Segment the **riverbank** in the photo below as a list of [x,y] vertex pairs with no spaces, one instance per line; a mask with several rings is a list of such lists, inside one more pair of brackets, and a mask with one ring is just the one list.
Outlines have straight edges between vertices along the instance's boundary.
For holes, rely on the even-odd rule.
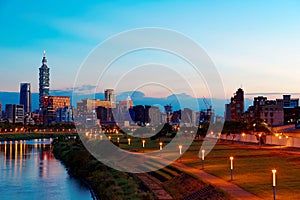
[[[171,166],[167,166],[156,171],[152,171],[148,173],[133,174],[117,171],[108,167],[95,159],[84,147],[79,138],[75,140],[66,140],[64,139],[54,140],[53,145],[54,147],[53,152],[66,166],[71,174],[87,183],[88,183],[95,193],[101,199],[165,199],[193,199],[197,198],[206,199],[227,200],[231,198],[226,193],[211,185],[204,182],[200,179],[189,174],[176,167]],[[149,166],[153,166],[159,164],[148,160],[147,162]]]
[[145,185],[136,177],[134,175],[118,171],[110,168],[98,161],[93,157],[90,154],[83,146],[80,140],[70,140],[58,139],[53,142],[54,149],[53,150],[54,155],[58,158],[65,164],[69,171],[69,173],[90,184],[98,199],[109,199],[113,200],[124,199],[148,199],[150,200],[155,199],[153,195]]
[[1,187],[0,199],[17,199],[21,200],[44,199],[61,199],[84,200],[92,200],[89,188],[83,186],[83,184],[77,179],[66,173],[66,167],[62,164],[60,160],[56,159],[51,151],[52,146],[50,143],[51,139],[35,139],[33,140],[23,140],[8,142],[1,142],[0,147],[0,164],[1,174],[0,189]]
[[48,138],[53,138],[57,137],[66,136],[72,135],[73,134],[59,133],[6,133],[4,134],[0,134],[0,141],[6,141],[23,140],[39,139]]

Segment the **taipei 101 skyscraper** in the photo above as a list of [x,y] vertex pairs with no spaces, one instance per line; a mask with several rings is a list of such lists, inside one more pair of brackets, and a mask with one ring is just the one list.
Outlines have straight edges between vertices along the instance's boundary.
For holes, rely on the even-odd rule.
[[42,110],[43,106],[43,97],[48,96],[49,96],[50,78],[50,72],[49,74],[50,69],[47,66],[46,51],[44,51],[44,55],[42,61],[42,65],[39,69],[39,107],[40,111]]

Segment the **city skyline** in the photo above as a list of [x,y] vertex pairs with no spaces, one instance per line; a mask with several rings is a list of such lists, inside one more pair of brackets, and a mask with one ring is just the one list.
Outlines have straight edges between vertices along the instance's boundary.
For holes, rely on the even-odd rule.
[[[18,91],[20,82],[29,82],[32,86],[32,92],[38,92],[38,70],[43,50],[46,49],[51,71],[51,89],[63,91],[73,86],[79,67],[92,49],[109,37],[125,30],[146,27],[158,27],[170,29],[183,33],[194,40],[203,47],[216,65],[224,84],[226,98],[230,98],[234,90],[242,85],[248,97],[263,95],[272,98],[279,98],[284,94],[293,94],[296,98],[300,96],[297,87],[297,79],[299,59],[297,54],[300,41],[298,37],[300,30],[297,26],[300,16],[297,12],[299,2],[291,1],[287,2],[277,1],[261,2],[257,1],[245,2],[200,2],[194,1],[187,3],[176,1],[153,2],[145,1],[137,3],[120,1],[116,4],[104,1],[81,5],[72,4],[68,3],[68,10],[62,9],[65,5],[43,3],[42,5],[37,3],[20,6],[20,2],[2,2],[2,19],[0,23],[4,29],[1,39],[1,74],[6,74],[1,80],[0,91]],[[141,53],[141,61],[149,62],[153,59],[165,61],[169,56],[152,54],[147,60]],[[147,90],[146,96],[161,97],[170,95],[155,91]],[[183,64],[179,62],[180,66],[176,63],[168,63],[169,65],[180,68]],[[109,85],[101,87],[101,91],[105,88],[114,88]],[[125,66],[130,67],[132,62],[128,61]],[[208,11],[216,11],[217,15]],[[9,15],[14,10],[15,15]],[[17,28],[18,32],[13,31]]]
[[[128,91],[116,94],[113,88],[109,89],[104,89],[104,93],[100,92],[96,92],[97,87],[86,85],[82,88],[70,89],[67,94],[62,91],[58,90],[53,91],[61,94],[59,96],[69,96],[69,105],[71,104],[70,100],[70,96],[74,105],[83,100],[84,99],[98,99],[100,100],[104,98],[105,101],[109,101],[115,106],[117,103],[116,98],[118,95],[118,101],[124,100],[124,93],[127,97],[132,96],[136,105],[148,105],[156,107],[158,106],[162,112],[163,106],[166,105],[172,104],[176,110],[181,110],[184,108],[189,108],[197,112],[207,108],[208,110],[208,106],[212,106],[217,116],[225,116],[224,113],[227,112],[227,103],[224,110],[225,99],[211,98],[210,97],[210,102],[204,102],[207,100],[204,96],[201,98],[195,98],[185,93],[176,94],[172,94],[172,93],[164,98],[160,97],[150,97],[146,95],[142,92],[138,90],[134,91]],[[47,65],[46,51],[44,49],[42,61],[42,65],[39,69],[39,110],[41,110],[43,106],[44,98],[53,95],[50,89],[49,79],[50,75],[50,69]],[[28,105],[26,104],[30,104],[29,109],[31,111],[31,90],[30,83],[20,83],[21,88],[24,87],[21,85],[30,85],[25,88],[21,89],[19,95],[20,95],[20,104],[24,104],[24,111],[28,114]],[[245,111],[255,102],[250,98],[245,98],[245,102],[246,108],[243,102],[242,110],[240,110],[240,114]],[[253,98],[266,96],[266,98],[272,99],[272,94],[271,96],[267,93],[259,94],[261,93],[252,93],[251,95],[257,96]],[[25,97],[23,93],[26,91],[29,91],[28,99],[28,103],[24,100]],[[238,88],[242,91],[243,100],[244,102],[244,91],[240,88]],[[9,103],[10,105],[13,101],[8,102],[4,99],[5,104]],[[286,93],[276,93],[278,94],[282,94],[286,97]],[[0,91],[0,97],[1,97],[3,92]],[[87,93],[86,91],[91,91]],[[3,98],[0,99],[3,101]],[[227,101],[230,99],[226,99]],[[291,94],[287,95],[290,96]]]

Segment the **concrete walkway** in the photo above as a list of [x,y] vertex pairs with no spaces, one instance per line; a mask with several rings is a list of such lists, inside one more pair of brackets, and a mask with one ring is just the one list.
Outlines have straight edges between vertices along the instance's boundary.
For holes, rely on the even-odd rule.
[[246,191],[234,184],[217,177],[209,174],[200,169],[193,168],[183,164],[184,163],[177,162],[173,162],[175,163],[171,164],[179,168],[183,171],[189,173],[191,173],[204,181],[213,185],[227,192],[228,193],[234,198],[238,200],[263,200],[253,194]]

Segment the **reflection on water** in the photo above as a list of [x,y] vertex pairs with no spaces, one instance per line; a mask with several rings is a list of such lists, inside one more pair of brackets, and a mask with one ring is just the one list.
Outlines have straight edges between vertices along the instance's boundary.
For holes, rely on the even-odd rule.
[[48,199],[92,199],[89,190],[78,182],[77,180],[69,176],[64,166],[54,157],[52,152],[50,151],[52,147],[51,143],[51,139],[35,139],[37,140],[7,141],[1,142],[0,147],[0,199]]

